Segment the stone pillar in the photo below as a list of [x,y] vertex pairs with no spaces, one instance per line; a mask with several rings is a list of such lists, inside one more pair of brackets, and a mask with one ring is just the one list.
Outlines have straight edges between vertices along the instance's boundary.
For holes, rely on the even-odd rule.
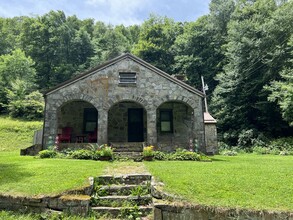
[[56,145],[55,144],[55,139],[57,135],[57,112],[58,111],[54,110],[47,109],[45,116],[43,135],[43,144],[42,148],[45,149],[46,149],[50,146]]
[[104,144],[108,144],[108,111],[103,109],[98,111],[98,144],[100,145]]
[[147,111],[147,143],[148,145],[152,145],[157,146],[157,134],[156,117],[156,110],[154,109]]

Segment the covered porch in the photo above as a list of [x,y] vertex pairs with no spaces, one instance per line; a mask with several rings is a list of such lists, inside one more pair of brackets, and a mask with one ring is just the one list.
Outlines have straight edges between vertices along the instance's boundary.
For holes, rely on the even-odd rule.
[[63,104],[63,105],[58,108],[57,113],[57,133],[55,141],[58,144],[73,144],[80,143],[78,144],[85,143],[97,143],[98,112],[97,110],[93,105],[88,102],[81,100],[73,100]]

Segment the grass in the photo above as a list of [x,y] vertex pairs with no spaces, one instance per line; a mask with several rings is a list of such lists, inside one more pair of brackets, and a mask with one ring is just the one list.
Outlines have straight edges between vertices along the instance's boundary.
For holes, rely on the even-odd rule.
[[[189,161],[159,161],[139,163],[135,162],[110,162],[64,159],[38,159],[27,156],[19,156],[19,149],[30,146],[34,130],[41,128],[43,122],[35,121],[31,122],[16,120],[1,116],[0,121],[0,194],[25,195],[56,194],[66,190],[80,187],[86,185],[88,177],[103,174],[120,174],[144,172],[150,171],[156,177],[165,183],[165,190],[185,198],[189,201],[195,203],[225,207],[237,207],[253,209],[258,209],[292,211],[293,207],[293,156],[258,155],[248,154],[239,155],[234,157],[220,156],[215,156],[212,163],[205,163]],[[13,213],[0,212],[0,219],[13,219]]]
[[19,150],[23,148],[29,147],[32,143],[34,131],[42,128],[42,126],[43,122],[39,121],[26,121],[14,119],[12,119],[6,116],[0,116],[0,152],[6,151],[14,151]]
[[157,161],[145,164],[151,173],[165,183],[165,190],[171,193],[179,195],[194,203],[224,207],[236,207],[254,209],[289,211],[293,211],[293,157],[289,156],[257,155],[245,154],[234,157],[220,156],[215,156],[212,163],[168,161]]
[[77,188],[85,185],[88,181],[88,177],[101,175],[108,163],[107,162],[64,159],[38,159],[28,156],[19,156],[19,152],[2,152],[0,155],[0,194],[27,195],[53,194],[60,193],[67,190]]

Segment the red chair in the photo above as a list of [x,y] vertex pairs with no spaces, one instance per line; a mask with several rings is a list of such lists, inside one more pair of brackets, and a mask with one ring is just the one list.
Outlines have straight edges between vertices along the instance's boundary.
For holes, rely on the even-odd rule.
[[58,139],[59,143],[66,142],[70,143],[71,142],[71,138],[72,130],[74,130],[70,127],[65,127],[63,128],[62,129],[62,134],[58,134]]
[[96,143],[97,141],[97,129],[94,129],[96,130],[92,133],[89,133],[88,136],[88,142],[91,143]]

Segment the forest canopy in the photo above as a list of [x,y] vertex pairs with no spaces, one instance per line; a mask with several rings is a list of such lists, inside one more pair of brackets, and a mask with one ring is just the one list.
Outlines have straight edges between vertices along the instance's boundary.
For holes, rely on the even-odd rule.
[[211,0],[209,14],[203,16],[192,22],[176,22],[171,18],[152,15],[140,25],[125,26],[121,25],[113,26],[90,18],[82,20],[75,16],[66,16],[63,11],[51,11],[41,16],[27,17],[0,18],[0,114],[9,114],[14,117],[21,117],[29,119],[41,118],[44,104],[43,98],[41,93],[54,86],[69,79],[86,70],[124,53],[129,52],[137,56],[170,74],[185,74],[189,84],[197,88],[201,88],[200,77],[203,76],[209,87],[207,94],[209,109],[218,122],[218,128],[221,135],[221,140],[233,145],[240,143],[242,137],[279,137],[292,135],[293,129],[293,2],[284,0]]

